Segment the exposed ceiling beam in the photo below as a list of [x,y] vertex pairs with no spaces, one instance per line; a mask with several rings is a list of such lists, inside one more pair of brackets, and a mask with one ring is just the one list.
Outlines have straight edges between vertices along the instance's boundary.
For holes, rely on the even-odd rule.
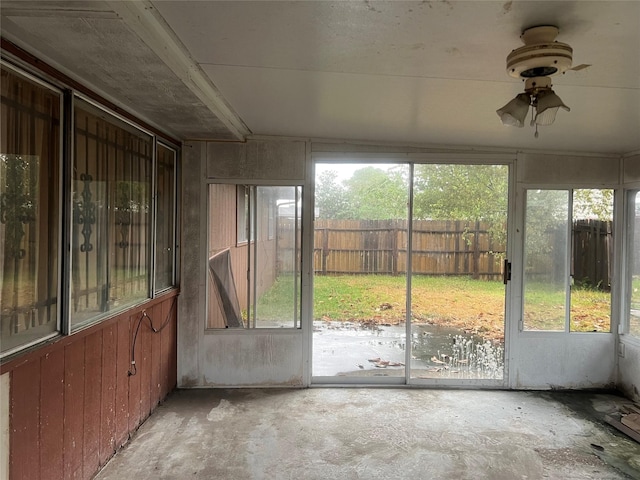
[[241,119],[227,103],[217,88],[196,62],[151,2],[147,0],[139,1],[124,1],[115,0],[108,2],[113,10],[155,53],[180,79],[225,125],[238,139],[243,141],[251,132]]

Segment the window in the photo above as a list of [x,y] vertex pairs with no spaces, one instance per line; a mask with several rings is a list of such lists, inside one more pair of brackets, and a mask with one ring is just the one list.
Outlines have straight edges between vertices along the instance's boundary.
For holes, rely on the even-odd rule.
[[628,333],[634,336],[640,338],[640,192],[630,192],[628,198],[628,224],[629,230],[627,256],[628,254],[628,260],[627,264],[628,272]]
[[[176,285],[177,209],[177,151],[157,141],[152,135],[76,96],[69,102],[63,102],[63,92],[3,61],[1,67],[0,167],[0,313],[1,357],[5,358],[62,332],[66,334],[151,297],[152,278],[156,293]],[[71,138],[72,149],[63,156],[62,138]],[[74,121],[63,122],[63,117]]]
[[[300,280],[301,186],[241,186],[216,184],[209,187],[208,312],[207,328],[221,328],[300,327]],[[237,229],[238,237],[233,239],[233,223],[237,218],[238,224],[246,225],[246,229]],[[239,235],[241,231],[251,232],[242,243]],[[242,221],[251,218],[250,222]],[[250,237],[251,243],[245,240]]]
[[71,274],[70,282],[71,296],[70,312],[72,329],[96,318],[109,311],[132,304],[149,296],[150,225],[152,162],[153,143],[152,137],[110,116],[86,102],[78,100],[74,112],[75,134],[72,177]]
[[155,291],[158,292],[173,286],[175,282],[175,267],[176,223],[175,213],[176,191],[176,151],[158,143],[157,152],[156,197],[156,242],[155,265]]
[[58,331],[59,304],[58,299],[58,257],[60,209],[59,203],[61,94],[44,86],[2,65],[1,73],[1,93],[0,194],[0,323],[3,355],[46,338]]
[[611,297],[610,290],[613,247],[612,235],[613,205],[613,190],[603,189],[578,189],[574,190],[527,190],[526,197],[524,263],[524,297],[523,326],[525,330],[540,330],[586,332],[610,332]]
[[250,199],[251,187],[246,185],[237,185],[237,205],[236,209],[237,227],[237,244],[246,243],[250,238],[252,242],[255,238],[255,216]]

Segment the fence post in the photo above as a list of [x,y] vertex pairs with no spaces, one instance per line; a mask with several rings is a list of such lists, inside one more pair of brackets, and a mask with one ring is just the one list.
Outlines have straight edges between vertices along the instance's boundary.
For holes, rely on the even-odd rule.
[[325,275],[327,274],[327,258],[329,254],[328,235],[328,228],[322,228],[322,260],[321,262],[322,274]]
[[392,246],[391,244],[392,250],[391,258],[392,266],[391,264],[392,270],[392,275],[397,275],[398,271],[398,232],[399,232],[397,219],[393,223],[393,227],[391,231],[392,239],[391,238]]
[[475,226],[474,241],[473,264],[473,276],[472,274],[473,279],[479,279],[479,258],[480,254],[479,249],[479,244],[480,222],[476,219]]

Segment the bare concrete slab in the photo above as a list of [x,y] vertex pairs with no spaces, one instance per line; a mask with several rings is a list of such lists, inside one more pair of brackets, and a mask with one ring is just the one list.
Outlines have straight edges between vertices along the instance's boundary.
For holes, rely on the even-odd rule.
[[317,388],[302,390],[181,390],[174,393],[139,430],[130,443],[113,458],[96,478],[102,480],[130,478],[145,479],[490,479],[617,479],[640,478],[640,446],[605,423],[604,416],[616,412],[628,400],[614,395],[590,393],[471,391],[414,389]]

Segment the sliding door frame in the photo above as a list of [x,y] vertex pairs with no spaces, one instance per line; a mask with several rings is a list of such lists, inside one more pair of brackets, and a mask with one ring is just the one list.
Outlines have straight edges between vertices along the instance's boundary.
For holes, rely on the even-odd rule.
[[[326,152],[311,154],[311,168],[307,168],[307,198],[305,203],[306,211],[315,211],[315,166],[319,163],[349,164],[360,163],[364,165],[387,164],[408,164],[410,173],[409,188],[407,255],[405,336],[411,339],[411,284],[413,203],[414,165],[425,164],[493,165],[506,165],[508,169],[507,228],[507,262],[514,263],[512,256],[516,213],[515,209],[516,155],[511,153],[356,153]],[[480,388],[505,388],[509,382],[509,359],[511,355],[510,340],[513,328],[517,329],[517,318],[515,325],[511,315],[514,311],[514,302],[520,302],[520,296],[513,291],[510,279],[506,282],[505,289],[504,318],[504,371],[502,379],[466,379],[444,378],[423,379],[411,378],[411,355],[410,342],[405,342],[405,377],[338,377],[314,376],[312,371],[313,345],[313,281],[314,277],[313,258],[313,215],[306,215],[303,219],[303,236],[306,240],[308,247],[303,249],[304,263],[310,278],[310,282],[303,282],[302,297],[310,300],[303,303],[303,323],[305,364],[305,373],[311,386],[381,386],[453,387]]]

